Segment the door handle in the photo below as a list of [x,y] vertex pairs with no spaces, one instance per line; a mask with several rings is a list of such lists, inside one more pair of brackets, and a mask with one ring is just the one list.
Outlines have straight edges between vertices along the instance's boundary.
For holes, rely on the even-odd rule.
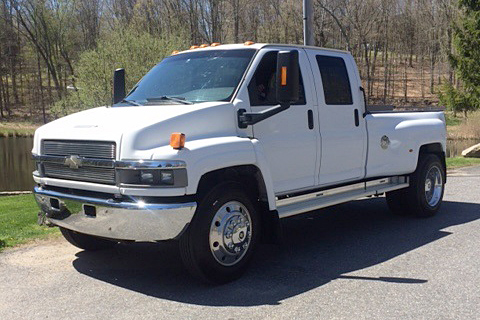
[[314,128],[314,127],[313,111],[312,110],[308,110],[307,114],[308,120],[308,127],[310,130]]
[[359,120],[359,112],[357,108],[356,110],[355,108],[354,113],[355,126],[358,127],[360,123]]

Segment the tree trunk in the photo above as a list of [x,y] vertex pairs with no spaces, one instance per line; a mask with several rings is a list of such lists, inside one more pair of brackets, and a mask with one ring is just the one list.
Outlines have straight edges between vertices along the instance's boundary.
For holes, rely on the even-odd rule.
[[424,80],[424,55],[422,52],[421,61],[421,95],[422,101],[425,97]]
[[371,68],[371,85],[370,92],[372,92],[373,93],[376,80],[375,78],[375,74],[376,68],[377,58],[379,46],[377,42],[375,42],[374,49],[374,53],[373,60]]
[[38,85],[40,93],[40,102],[42,110],[42,115],[44,125],[46,122],[46,114],[44,97],[43,90],[42,70],[40,61],[40,57],[37,52],[37,60],[38,80]]
[[430,93],[433,94],[434,94],[434,80],[435,74],[434,76],[435,67],[435,63],[434,56],[432,53],[431,57],[430,66]]
[[[11,116],[11,109],[10,96],[9,83],[8,79],[8,75],[5,75],[5,80],[4,85],[5,91],[4,93],[6,98],[5,101],[5,110],[6,110],[9,117]],[[1,78],[1,74],[0,76]]]
[[404,101],[407,102],[408,102],[408,87],[407,70],[407,64],[408,62],[406,58],[405,57],[404,64]]
[[367,105],[369,101],[371,96],[370,85],[371,80],[370,71],[370,65],[369,50],[368,45],[366,39],[364,42],[363,40],[365,55],[365,59],[367,78],[366,77],[367,83]]
[[239,18],[240,20],[239,11],[239,0],[232,0],[233,13],[234,23],[233,33],[234,43],[239,43]]
[[3,118],[5,117],[4,112],[4,100],[3,98],[4,96],[3,91],[4,93],[3,87],[3,83],[1,75],[0,77],[0,118],[4,119]]
[[16,62],[14,57],[11,57],[10,60],[10,72],[11,78],[12,90],[14,101],[14,106],[16,107],[20,105],[20,103],[17,86],[17,82],[16,78],[17,78],[16,66]]

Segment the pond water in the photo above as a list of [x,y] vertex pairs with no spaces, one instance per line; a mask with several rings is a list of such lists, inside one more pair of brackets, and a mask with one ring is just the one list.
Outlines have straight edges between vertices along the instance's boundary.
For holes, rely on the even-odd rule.
[[31,152],[33,145],[33,137],[0,137],[0,191],[19,191],[32,190],[34,183],[32,177],[32,173],[34,170],[34,163],[31,158]]
[[[32,190],[34,183],[32,177],[32,173],[34,170],[34,163],[31,157],[31,151],[33,144],[33,137],[0,137],[0,191],[19,191]],[[447,140],[447,157],[460,156],[463,150],[475,144],[480,143],[480,139],[474,140]]]

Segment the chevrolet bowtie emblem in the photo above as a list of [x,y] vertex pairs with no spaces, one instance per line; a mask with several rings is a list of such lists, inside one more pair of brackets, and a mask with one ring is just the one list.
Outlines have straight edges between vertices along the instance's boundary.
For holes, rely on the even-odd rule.
[[67,166],[68,166],[72,169],[77,169],[82,166],[82,159],[80,156],[76,155],[73,155],[65,159],[64,165]]

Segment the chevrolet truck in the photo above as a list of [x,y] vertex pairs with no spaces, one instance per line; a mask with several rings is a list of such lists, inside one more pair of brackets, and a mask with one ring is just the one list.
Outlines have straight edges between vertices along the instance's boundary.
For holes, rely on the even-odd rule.
[[83,250],[98,250],[111,247],[120,242],[154,242],[177,240],[185,267],[195,276],[211,283],[224,283],[239,278],[246,269],[254,251],[261,241],[272,239],[280,233],[279,220],[285,218],[368,196],[386,195],[387,205],[394,214],[429,217],[437,213],[441,204],[446,180],[445,152],[446,148],[446,130],[444,112],[385,112],[368,110],[358,70],[351,54],[343,51],[296,45],[259,44],[248,43],[227,45],[212,44],[172,54],[155,66],[125,95],[125,70],[117,69],[114,74],[113,105],[94,108],[61,118],[43,126],[36,131],[32,153],[36,163],[34,196],[48,223],[59,227],[66,240]]

